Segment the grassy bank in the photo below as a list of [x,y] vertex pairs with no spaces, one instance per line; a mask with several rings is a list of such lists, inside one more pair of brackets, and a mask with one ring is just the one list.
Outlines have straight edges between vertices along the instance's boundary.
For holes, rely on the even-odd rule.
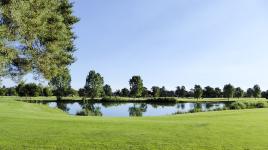
[[57,109],[51,109],[44,105],[32,104],[15,101],[13,100],[0,98],[0,149],[149,149],[202,149],[206,150],[211,149],[244,149],[267,149],[268,147],[266,140],[268,137],[267,129],[268,131],[268,109],[258,109],[226,111],[190,114],[174,116],[156,117],[130,118],[87,117],[77,117],[69,116]]

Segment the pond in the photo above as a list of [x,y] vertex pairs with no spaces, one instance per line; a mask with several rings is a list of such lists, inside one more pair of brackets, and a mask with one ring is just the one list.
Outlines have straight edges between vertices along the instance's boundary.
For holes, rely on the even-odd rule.
[[118,117],[141,116],[160,116],[178,114],[191,112],[198,111],[211,111],[224,108],[227,104],[222,102],[212,103],[156,103],[132,103],[104,102],[100,103],[100,102],[95,103],[89,102],[84,103],[82,102],[41,102],[47,105],[52,108],[58,108],[62,110],[71,115],[88,116],[109,116]]

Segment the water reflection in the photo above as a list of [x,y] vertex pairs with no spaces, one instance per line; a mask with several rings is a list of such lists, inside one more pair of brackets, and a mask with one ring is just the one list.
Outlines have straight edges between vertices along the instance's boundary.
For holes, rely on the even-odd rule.
[[147,111],[147,104],[133,104],[133,107],[129,107],[129,116],[137,116],[135,117],[139,116],[143,116],[143,113]]
[[144,116],[159,116],[176,114],[192,112],[209,111],[220,109],[224,108],[227,104],[223,103],[129,103],[107,102],[101,103],[83,102],[42,102],[52,108],[58,108],[66,112],[71,115],[88,116],[113,116],[120,117],[125,116],[125,117],[129,116],[133,117]]
[[93,106],[95,105],[92,103],[84,103],[86,104],[82,105],[82,110],[76,113],[76,115],[83,116],[102,116],[101,108],[97,106]]

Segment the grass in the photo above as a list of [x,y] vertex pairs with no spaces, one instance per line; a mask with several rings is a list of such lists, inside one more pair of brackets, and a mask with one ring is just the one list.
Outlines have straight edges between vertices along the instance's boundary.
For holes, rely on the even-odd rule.
[[88,117],[79,117],[69,116],[57,109],[51,109],[44,105],[27,103],[15,101],[9,98],[1,97],[0,102],[0,149],[80,149],[139,149],[146,150],[159,149],[163,150],[182,149],[190,150],[195,149],[201,150],[230,149],[243,150],[248,149],[268,149],[268,144],[266,139],[268,138],[268,109],[251,109],[228,111],[197,113],[173,116],[153,117],[131,118]]

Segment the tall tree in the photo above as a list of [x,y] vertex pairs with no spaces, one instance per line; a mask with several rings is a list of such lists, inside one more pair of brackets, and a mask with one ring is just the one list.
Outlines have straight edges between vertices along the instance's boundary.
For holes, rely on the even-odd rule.
[[201,98],[203,94],[203,91],[201,86],[199,85],[195,85],[194,90],[194,96],[197,100]]
[[49,83],[50,86],[52,87],[54,95],[57,97],[57,100],[62,100],[62,97],[65,96],[66,96],[66,94],[69,90],[71,87],[71,77],[68,69],[65,69],[64,72],[57,76],[52,78]]
[[134,97],[138,97],[142,96],[143,88],[143,81],[140,76],[133,76],[130,80],[129,82],[130,86],[130,95]]
[[162,86],[160,89],[160,97],[167,97],[167,91],[165,87],[166,86]]
[[93,98],[101,96],[101,94],[103,91],[103,87],[104,81],[102,76],[98,73],[97,73],[93,70],[91,71],[90,71],[87,77],[86,81],[85,88],[87,95],[88,96],[93,99]]
[[103,88],[103,89],[105,96],[110,96],[108,97],[112,96],[112,91],[111,86],[106,84]]
[[215,87],[215,94],[217,98],[222,97],[222,93],[221,89],[217,87],[216,89]]
[[253,97],[254,91],[252,88],[248,88],[246,94],[246,96],[250,98],[251,97]]
[[181,86],[181,88],[179,85],[176,89],[175,94],[177,97],[181,97],[182,98],[186,97],[187,93],[185,86]]
[[238,87],[234,89],[236,90],[235,91],[234,96],[238,98],[240,98],[244,96],[244,91],[239,87]]
[[223,91],[224,97],[228,98],[228,100],[233,97],[235,89],[234,88],[231,84],[228,84],[224,86]]
[[259,85],[254,85],[253,90],[253,95],[255,99],[258,98],[260,98],[261,94],[261,89]]
[[74,62],[74,58],[73,53],[75,49],[73,42],[75,38],[72,28],[73,26],[79,20],[73,14],[72,9],[73,5],[67,0],[41,0],[37,1],[21,0],[2,0],[0,3],[0,33],[0,77],[9,75],[13,77],[18,77],[32,71],[37,77],[42,77],[50,80],[52,77],[60,75],[68,66]]
[[160,88],[156,86],[153,86],[151,90],[152,90],[152,96],[155,97],[160,97]]

